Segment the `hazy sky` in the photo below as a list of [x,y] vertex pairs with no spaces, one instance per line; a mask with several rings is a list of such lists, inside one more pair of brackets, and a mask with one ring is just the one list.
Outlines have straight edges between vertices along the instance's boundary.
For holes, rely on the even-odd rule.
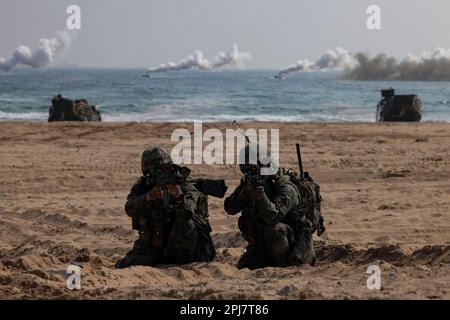
[[[450,38],[448,34],[450,27],[450,2],[446,0],[423,1],[419,0],[309,0],[127,0],[70,0],[41,0],[37,1],[23,0],[0,0],[0,57],[9,58],[17,46],[22,44],[35,48],[39,38],[53,36],[54,32],[65,28],[67,5],[78,4],[82,10],[82,30],[78,32],[71,47],[63,56],[58,58],[58,62],[68,62],[87,67],[152,67],[162,62],[177,61],[198,49],[211,58],[219,51],[231,49],[233,43],[237,43],[242,51],[250,52],[253,58],[245,67],[252,68],[279,69],[300,59],[307,58],[313,61],[326,50],[338,46],[354,51],[384,52],[399,57],[409,52],[416,54],[432,50],[439,46],[450,48]],[[382,31],[369,31],[366,27],[366,8],[371,4],[378,4],[382,10]]]

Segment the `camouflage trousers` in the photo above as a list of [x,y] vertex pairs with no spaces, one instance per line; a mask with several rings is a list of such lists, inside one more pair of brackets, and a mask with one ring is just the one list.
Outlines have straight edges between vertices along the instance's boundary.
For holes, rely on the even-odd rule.
[[215,256],[215,251],[210,234],[211,228],[207,225],[203,225],[193,219],[183,223],[174,223],[163,246],[155,246],[149,238],[148,232],[141,233],[139,239],[135,242],[132,250],[127,253],[125,257],[117,262],[116,268],[125,268],[138,265],[145,266],[152,266],[160,264],[186,264],[194,262],[207,262],[213,260]]
[[294,265],[300,265],[306,263],[313,264],[315,257],[311,230],[306,227],[299,227],[297,226],[293,228],[289,225],[281,222],[274,225],[267,225],[257,224],[242,217],[239,220],[239,227],[248,243],[246,251],[241,257],[238,262],[238,268],[241,269],[245,268],[254,269],[270,266],[277,267],[284,267]]

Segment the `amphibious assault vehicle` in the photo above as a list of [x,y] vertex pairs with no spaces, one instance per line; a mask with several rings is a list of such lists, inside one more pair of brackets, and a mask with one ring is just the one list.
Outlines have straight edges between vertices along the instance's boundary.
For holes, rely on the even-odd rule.
[[49,115],[48,122],[63,121],[101,121],[101,115],[99,110],[93,105],[88,104],[87,100],[83,99],[74,101],[63,97],[60,95],[56,95],[52,100],[52,105],[49,110]]
[[384,90],[381,90],[382,99],[379,103],[377,107],[377,111],[376,120],[379,122],[419,122],[422,117],[421,111],[422,107],[422,102],[417,95],[395,95],[395,90],[392,88]]

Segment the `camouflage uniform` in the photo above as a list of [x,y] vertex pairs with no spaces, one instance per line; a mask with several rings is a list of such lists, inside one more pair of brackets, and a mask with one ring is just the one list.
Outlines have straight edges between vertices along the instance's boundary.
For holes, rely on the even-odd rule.
[[245,268],[254,269],[269,266],[283,267],[290,265],[299,265],[305,263],[313,264],[315,255],[313,245],[311,224],[300,210],[302,200],[299,192],[288,176],[283,174],[284,170],[280,169],[276,175],[268,176],[263,185],[264,191],[263,196],[259,198],[255,197],[255,188],[248,184],[244,175],[234,193],[225,200],[225,209],[228,214],[235,215],[242,212],[238,225],[244,237],[249,242],[246,251],[238,262],[238,268]]
[[190,179],[181,187],[183,195],[180,201],[171,201],[169,209],[161,200],[146,201],[145,196],[154,186],[148,184],[147,176],[152,174],[152,170],[159,165],[172,163],[170,157],[161,147],[147,149],[143,154],[142,167],[145,176],[140,178],[133,187],[128,197],[125,209],[128,216],[132,217],[133,229],[139,230],[139,238],[135,243],[133,249],[121,260],[117,264],[117,268],[124,268],[135,265],[178,264],[184,264],[196,261],[211,261],[215,255],[214,245],[210,236],[211,228],[208,221],[207,196],[197,190]]

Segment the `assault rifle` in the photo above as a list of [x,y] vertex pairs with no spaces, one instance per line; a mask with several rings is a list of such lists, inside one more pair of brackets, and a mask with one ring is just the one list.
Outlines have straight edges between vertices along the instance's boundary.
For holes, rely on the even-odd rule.
[[245,181],[248,185],[255,186],[262,186],[264,185],[266,176],[262,176],[260,173],[260,169],[258,165],[247,165],[246,168],[245,177]]
[[167,191],[167,186],[172,185],[176,185],[183,186],[187,183],[193,183],[196,189],[203,194],[219,198],[223,198],[228,188],[223,179],[212,179],[192,178],[190,177],[191,171],[189,168],[173,164],[168,164],[158,169],[151,175],[146,175],[146,185],[153,187],[160,187],[163,191],[163,199],[164,207],[170,211],[173,209],[173,208],[170,202],[170,197]]
[[159,187],[163,192],[163,202],[164,206],[167,210],[172,211],[174,207],[171,205],[170,196],[167,189],[169,185],[182,185],[186,184],[188,178],[191,172],[191,170],[185,167],[181,167],[177,165],[173,164],[167,164],[155,170],[152,174],[145,177],[147,186],[155,187]]

